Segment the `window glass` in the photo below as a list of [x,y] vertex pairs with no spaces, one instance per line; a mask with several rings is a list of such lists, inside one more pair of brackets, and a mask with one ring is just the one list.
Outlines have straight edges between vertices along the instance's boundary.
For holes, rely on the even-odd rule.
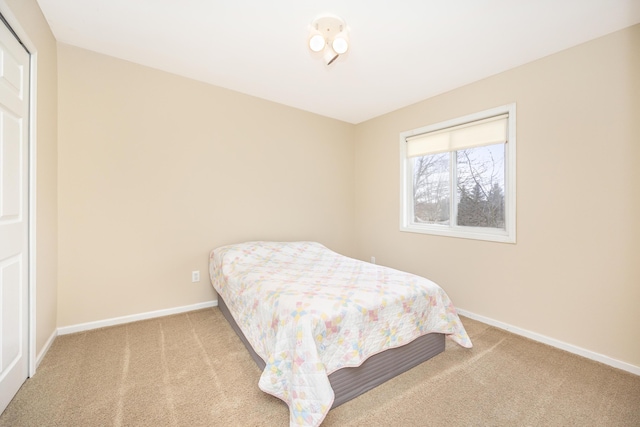
[[497,144],[483,147],[479,147],[463,150],[457,152],[457,225],[462,226],[485,227],[504,229],[505,223],[504,164],[505,144]]
[[449,153],[441,153],[437,154],[412,158],[414,175],[413,192],[414,220],[416,223],[439,224],[448,224],[450,213],[449,203],[450,195],[450,186]]

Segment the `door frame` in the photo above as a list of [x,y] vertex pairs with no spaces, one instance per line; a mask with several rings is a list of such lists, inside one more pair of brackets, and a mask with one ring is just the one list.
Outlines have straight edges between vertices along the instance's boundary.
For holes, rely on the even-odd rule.
[[37,175],[36,170],[37,150],[37,122],[36,118],[37,106],[37,63],[38,55],[36,46],[31,40],[5,0],[0,0],[0,12],[12,30],[29,52],[29,63],[30,67],[29,76],[30,95],[29,102],[28,147],[29,152],[28,183],[28,232],[29,236],[28,261],[28,301],[27,305],[28,315],[28,347],[27,351],[28,367],[28,376],[31,377],[35,374],[37,366],[36,347],[36,237],[36,181]]

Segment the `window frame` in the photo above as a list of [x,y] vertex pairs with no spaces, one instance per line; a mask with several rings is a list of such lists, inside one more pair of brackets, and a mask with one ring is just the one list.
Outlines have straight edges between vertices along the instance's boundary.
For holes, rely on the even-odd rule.
[[[516,104],[513,103],[456,118],[400,133],[400,231],[461,238],[508,243],[516,243]],[[413,169],[410,163],[412,159],[407,157],[407,138],[423,134],[444,130],[448,128],[497,116],[508,113],[507,126],[507,141],[505,145],[504,163],[505,167],[505,229],[451,225],[427,224],[419,224],[414,222],[413,179]],[[454,151],[448,151],[450,155],[450,218],[455,221],[457,213],[457,166],[454,161]]]

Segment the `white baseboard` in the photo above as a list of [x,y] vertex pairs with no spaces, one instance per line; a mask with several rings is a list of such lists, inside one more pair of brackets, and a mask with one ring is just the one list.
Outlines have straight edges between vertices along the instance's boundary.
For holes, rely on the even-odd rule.
[[577,346],[572,345],[556,339],[524,329],[461,309],[456,310],[461,315],[507,331],[566,351],[628,372],[640,376],[640,367],[621,361],[612,358]]
[[58,335],[63,335],[90,330],[127,323],[154,318],[187,312],[217,306],[218,302],[215,300],[206,302],[172,308],[137,314],[102,320],[63,327],[59,327],[57,330]]
[[37,368],[52,345],[54,341],[58,334],[58,330],[54,330],[51,335],[48,339],[45,344],[36,357],[35,369],[32,374],[31,376],[36,373]]
[[[640,367],[576,346],[524,329],[499,321],[461,309],[456,310],[461,315],[507,331],[569,352],[631,373],[640,376]],[[207,308],[217,306],[219,301],[215,300],[202,303],[131,315],[57,328],[51,336],[37,357],[36,366],[40,364],[44,356],[52,344],[57,335],[62,335],[143,320]]]

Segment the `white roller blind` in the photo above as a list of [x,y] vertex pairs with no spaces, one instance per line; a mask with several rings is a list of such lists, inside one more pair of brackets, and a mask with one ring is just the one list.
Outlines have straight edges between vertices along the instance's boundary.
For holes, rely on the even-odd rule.
[[407,157],[414,157],[459,150],[469,148],[500,143],[506,143],[508,139],[507,126],[508,114],[504,114],[497,116],[488,118],[432,132],[422,134],[406,138],[407,148]]

